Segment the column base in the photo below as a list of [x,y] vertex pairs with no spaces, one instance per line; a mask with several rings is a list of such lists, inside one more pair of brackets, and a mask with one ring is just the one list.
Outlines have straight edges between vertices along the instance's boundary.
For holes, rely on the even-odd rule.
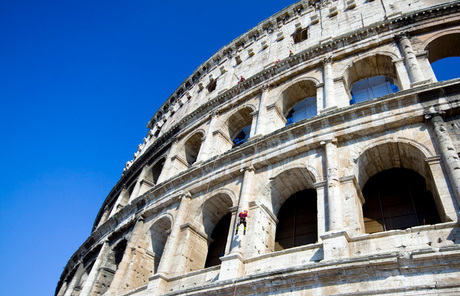
[[412,88],[426,84],[428,84],[432,82],[431,79],[428,79],[420,81],[417,82],[411,83],[410,87],[411,85],[411,89]]
[[149,278],[149,283],[147,289],[148,293],[146,294],[151,295],[160,295],[164,294],[168,280],[168,279],[165,274],[159,273],[158,273],[153,276]]
[[233,254],[230,254],[226,256],[220,258],[221,262],[222,262],[221,265],[219,277],[219,281],[221,281],[238,278],[244,275],[244,270],[245,268],[244,264],[244,260],[241,254],[237,253]]
[[349,248],[349,243],[350,237],[346,231],[338,231],[336,232],[328,233],[320,236],[322,240],[323,244],[324,256],[324,260],[332,260],[345,258],[349,258],[350,253]]

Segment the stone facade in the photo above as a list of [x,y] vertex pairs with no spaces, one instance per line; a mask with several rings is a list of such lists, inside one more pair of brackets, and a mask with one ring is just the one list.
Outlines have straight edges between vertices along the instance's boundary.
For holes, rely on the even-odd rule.
[[[284,9],[222,48],[186,79],[153,116],[147,126],[150,130],[103,204],[88,239],[69,260],[56,289],[56,296],[119,295],[149,296],[155,295],[460,295],[460,229],[459,225],[460,183],[460,79],[438,82],[430,64],[442,58],[460,55],[460,1],[410,0],[352,0],[330,1],[301,0]],[[235,232],[241,210],[249,210],[246,234]]]

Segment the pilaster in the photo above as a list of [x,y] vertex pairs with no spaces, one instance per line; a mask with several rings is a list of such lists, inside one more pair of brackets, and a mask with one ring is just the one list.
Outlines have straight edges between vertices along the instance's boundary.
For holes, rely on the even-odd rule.
[[457,205],[460,205],[460,161],[456,150],[451,138],[450,137],[443,118],[441,115],[444,113],[440,112],[426,112],[425,118],[430,122],[435,138],[436,142],[441,153],[441,158],[446,168],[447,172],[452,188],[454,194],[457,200]]
[[322,111],[322,112],[326,112],[333,109],[337,108],[337,103],[335,97],[334,83],[333,74],[332,58],[333,57],[329,56],[323,59],[324,90],[325,94],[324,98],[325,102],[325,107]]
[[205,137],[203,141],[196,161],[199,162],[205,161],[213,156],[214,153],[213,148],[213,133],[215,130],[216,123],[218,120],[218,116],[219,116],[218,112],[213,112],[209,117],[209,123],[207,132]]
[[326,231],[334,232],[343,229],[342,201],[340,195],[339,172],[338,152],[337,143],[337,139],[333,138],[328,140],[322,141],[321,143],[325,148],[326,162],[327,174],[326,178],[327,184],[327,192],[326,211],[328,215],[326,221]]
[[120,263],[119,264],[112,281],[108,290],[104,295],[118,295],[118,290],[127,271],[133,256],[133,252],[134,252],[136,248],[136,244],[139,238],[143,231],[144,221],[143,217],[140,217],[137,221],[132,231],[132,235],[128,243],[124,254]]
[[109,250],[109,242],[107,239],[103,244],[95,262],[90,272],[80,293],[79,296],[91,296],[91,290],[96,280],[97,276],[100,271],[102,264],[103,260],[106,258],[108,250]]
[[409,73],[410,78],[412,83],[411,86],[416,86],[425,82],[429,82],[431,80],[425,80],[416,56],[411,44],[410,40],[407,35],[407,33],[402,33],[404,34],[399,34],[396,38],[400,51],[404,58],[405,64]]

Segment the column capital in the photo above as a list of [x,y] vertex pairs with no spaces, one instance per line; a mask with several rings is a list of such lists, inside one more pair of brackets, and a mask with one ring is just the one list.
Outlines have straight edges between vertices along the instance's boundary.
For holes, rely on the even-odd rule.
[[437,116],[441,116],[443,119],[445,115],[445,111],[439,110],[434,110],[426,109],[424,112],[424,116],[425,120],[430,120]]
[[394,37],[395,41],[399,43],[400,41],[404,39],[408,39],[409,37],[409,33],[408,31],[404,31],[400,33],[395,35]]
[[324,83],[317,83],[315,86],[316,89],[324,87]]
[[136,214],[136,216],[134,218],[134,219],[136,222],[137,223],[141,223],[141,222],[143,223],[146,217],[145,216],[146,213],[144,212],[143,212]]
[[326,64],[331,64],[332,62],[332,55],[328,55],[322,59],[322,62],[323,66],[328,65]]
[[215,111],[211,111],[209,117],[211,119],[215,118],[219,116],[219,110],[213,110]]
[[191,193],[188,191],[181,191],[179,195],[179,198],[182,199],[191,199],[192,197]]
[[326,139],[321,141],[320,144],[320,145],[324,146],[330,143],[335,144],[335,146],[338,142],[337,138],[333,137],[333,138]]
[[240,172],[250,171],[254,172],[255,170],[255,169],[252,164],[250,165],[245,165],[241,170],[240,168]]

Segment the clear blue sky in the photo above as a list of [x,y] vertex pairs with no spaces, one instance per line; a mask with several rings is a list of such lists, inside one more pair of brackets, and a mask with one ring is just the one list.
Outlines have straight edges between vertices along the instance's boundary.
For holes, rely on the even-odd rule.
[[255,0],[215,1],[103,0],[97,1],[43,0],[39,1],[3,0],[0,4],[0,131],[1,138],[0,153],[3,158],[3,168],[0,173],[0,263],[0,296],[45,296],[53,295],[60,276],[68,260],[89,235],[99,207],[119,178],[126,162],[132,159],[134,153],[148,131],[146,125],[157,109],[197,67],[219,49],[263,20],[296,1]]
[[1,0],[0,5],[0,132],[1,137],[0,154],[3,160],[0,182],[0,296],[45,296],[53,295],[60,276],[68,260],[89,235],[95,218],[104,199],[118,180],[127,161],[131,160],[138,145],[148,132],[146,125],[158,108],[197,67],[222,47],[257,24],[295,1],[220,1],[100,0],[96,1],[44,0],[37,1]]

